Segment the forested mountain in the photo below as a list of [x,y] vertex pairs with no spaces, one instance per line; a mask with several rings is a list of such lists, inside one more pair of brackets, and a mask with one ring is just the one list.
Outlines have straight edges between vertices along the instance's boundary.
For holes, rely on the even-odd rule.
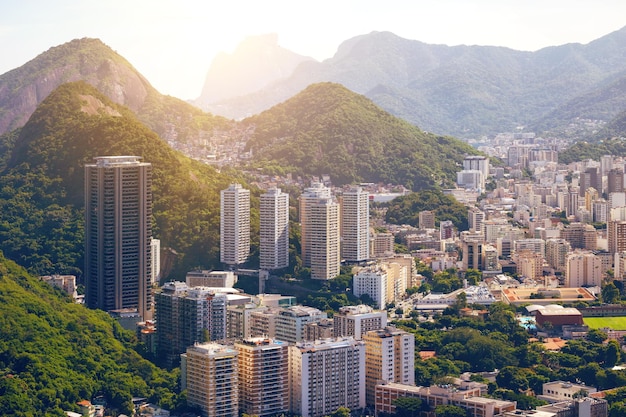
[[[323,62],[303,62],[290,76],[248,96],[231,98],[216,102],[208,108],[213,112],[235,118],[257,113],[291,97],[311,84],[324,81],[340,83],[353,91],[367,96],[384,109],[429,131],[463,137],[511,131],[518,126],[534,126],[547,130],[565,126],[577,118],[601,116],[607,121],[623,109],[623,101],[611,85],[626,74],[626,27],[585,45],[571,44],[545,48],[535,52],[518,51],[502,47],[433,45],[401,38],[389,32],[375,32],[347,40],[339,48],[335,56]],[[574,103],[584,100],[585,106],[577,107]]]
[[179,278],[194,267],[210,268],[219,264],[219,191],[235,180],[232,176],[217,173],[213,168],[192,160],[171,149],[163,140],[145,126],[125,107],[115,104],[93,87],[84,82],[63,84],[50,94],[38,107],[17,137],[11,137],[15,144],[4,169],[0,174],[0,248],[6,256],[37,274],[64,273],[81,274],[83,250],[83,202],[84,164],[93,162],[93,157],[108,155],[137,155],[153,165],[154,233],[164,248],[170,248],[163,259],[165,277],[170,273]]
[[382,110],[365,97],[354,93],[341,85],[330,83],[321,83],[310,86],[294,97],[258,115],[244,120],[242,124],[253,132],[246,145],[253,155],[252,166],[269,172],[280,173],[289,172],[301,175],[316,175],[329,174],[336,185],[358,182],[379,182],[401,184],[415,190],[452,185],[464,155],[478,153],[475,149],[454,138],[426,133],[413,125]]
[[137,115],[139,119],[165,139],[175,139],[182,142],[196,140],[199,136],[211,134],[215,128],[229,128],[230,124],[228,120],[205,113],[193,106],[177,98],[161,95],[128,61],[97,39],[84,38],[73,40],[65,44],[51,48],[22,66],[0,76],[0,135],[23,126],[39,104],[55,89],[63,83],[82,80],[92,85],[114,102],[128,107]]
[[178,372],[166,372],[141,357],[133,348],[137,346],[132,332],[126,331],[103,311],[91,310],[74,303],[63,293],[27,274],[25,270],[3,256],[0,251],[0,416],[65,416],[64,410],[79,411],[75,403],[101,394],[116,411],[130,415],[133,410],[132,397],[144,397],[170,408],[185,403],[176,393]]

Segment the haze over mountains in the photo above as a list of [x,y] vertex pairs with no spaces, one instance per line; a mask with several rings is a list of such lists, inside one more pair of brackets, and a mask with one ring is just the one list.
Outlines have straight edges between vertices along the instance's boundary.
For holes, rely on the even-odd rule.
[[[625,81],[626,73],[626,27],[585,45],[569,44],[545,48],[535,52],[524,52],[501,47],[432,45],[402,38],[388,32],[374,32],[347,40],[339,48],[335,56],[322,62],[304,61],[288,77],[278,78],[261,90],[250,89],[245,96],[240,89],[229,98],[212,101],[205,90],[197,102],[213,113],[236,119],[256,114],[294,95],[312,83],[327,81],[338,83],[371,99],[384,109],[428,131],[460,137],[471,137],[513,130],[520,126],[543,131],[561,129],[579,118],[610,120],[626,107]],[[207,76],[207,85],[214,85],[224,74],[212,70]],[[231,63],[248,60],[241,49],[230,57]],[[260,76],[258,68],[249,68],[242,78]],[[278,45],[265,43],[264,51],[269,54],[279,49]]]

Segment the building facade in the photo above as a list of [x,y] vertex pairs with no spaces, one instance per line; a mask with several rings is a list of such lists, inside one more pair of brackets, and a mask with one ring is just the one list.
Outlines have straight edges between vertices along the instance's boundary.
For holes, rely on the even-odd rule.
[[333,316],[334,337],[345,337],[350,336],[357,340],[361,340],[363,335],[368,331],[381,329],[386,327],[387,323],[387,311],[376,311],[371,307],[364,305],[350,306],[341,307],[338,313]]
[[260,196],[260,269],[273,270],[285,268],[289,266],[289,194],[281,192],[279,188],[273,187]]
[[221,191],[220,218],[220,261],[225,264],[234,266],[245,263],[248,259],[250,248],[250,191],[242,188],[241,184],[232,184],[226,189]]
[[415,340],[414,335],[387,325],[384,329],[369,331],[362,337],[365,344],[365,372],[366,394],[366,404],[375,405],[375,387],[381,381],[393,382],[411,385],[415,384],[414,364],[415,350]]
[[239,411],[246,414],[264,417],[289,412],[289,401],[288,344],[284,342],[265,338],[249,338],[234,344],[238,354],[238,365]]
[[363,342],[357,341],[351,338],[340,340],[329,340],[314,342],[301,342],[289,348],[289,364],[291,395],[291,412],[302,417],[320,417],[329,415],[341,407],[346,407],[352,410],[365,408],[365,350]]
[[202,417],[239,417],[238,384],[238,352],[234,347],[212,343],[205,343],[189,347],[185,353],[181,355],[181,389],[187,389],[187,403],[191,406],[198,406],[202,411]]
[[88,307],[108,311],[132,308],[137,310],[143,320],[151,319],[153,310],[152,279],[152,168],[150,163],[141,162],[138,156],[105,156],[96,158],[95,164],[85,164],[85,174],[85,300]]
[[330,189],[319,183],[314,183],[311,187],[306,189],[300,198],[301,243],[302,261],[305,267],[310,267],[312,279],[328,280],[336,277],[340,271],[340,242],[339,205],[331,194]]
[[360,187],[352,187],[351,189],[343,193],[341,201],[341,255],[343,259],[349,262],[362,262],[368,260],[370,256],[369,227],[369,193],[365,191]]

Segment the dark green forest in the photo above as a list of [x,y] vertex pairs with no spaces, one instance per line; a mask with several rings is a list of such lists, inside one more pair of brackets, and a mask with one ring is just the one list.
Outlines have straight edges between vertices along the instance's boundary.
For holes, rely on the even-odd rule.
[[140,396],[172,408],[185,406],[185,397],[180,395],[178,369],[170,372],[158,368],[137,353],[141,348],[135,339],[134,333],[125,330],[105,312],[86,308],[71,301],[66,294],[30,276],[25,270],[0,254],[0,416],[65,416],[64,410],[78,410],[75,402],[102,394],[113,409],[128,414],[132,411],[132,396]]

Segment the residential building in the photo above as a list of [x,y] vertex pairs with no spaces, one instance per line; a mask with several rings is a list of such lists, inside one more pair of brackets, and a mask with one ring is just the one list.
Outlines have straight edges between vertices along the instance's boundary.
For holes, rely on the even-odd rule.
[[624,192],[624,174],[623,170],[616,168],[609,170],[607,177],[607,194],[618,192]]
[[485,213],[477,207],[473,207],[468,210],[468,216],[469,230],[473,232],[483,232],[483,222],[485,219]]
[[238,385],[239,409],[240,413],[262,417],[289,413],[289,360],[288,343],[267,338],[248,338],[234,344],[234,346],[238,353]]
[[435,227],[435,215],[434,211],[429,210],[419,211],[419,228],[422,229],[434,229]]
[[337,276],[340,271],[340,239],[339,206],[330,193],[330,189],[319,183],[315,183],[309,188],[305,189],[300,199],[301,242],[302,258],[303,266],[311,268],[311,275],[312,279],[328,280]]
[[614,220],[609,222],[607,226],[608,232],[608,251],[613,254],[626,251],[626,220]]
[[478,232],[473,232],[465,231],[461,233],[462,251],[462,266],[463,270],[471,269],[483,270],[483,250],[482,248],[485,242],[484,235]]
[[375,415],[394,414],[396,410],[394,401],[400,398],[419,398],[432,409],[440,405],[453,405],[466,409],[469,415],[475,417],[492,417],[501,416],[508,412],[516,412],[516,401],[505,401],[491,398],[481,397],[484,388],[467,383],[461,386],[449,385],[435,385],[428,387],[387,382],[376,385]]
[[239,184],[232,184],[226,189],[221,191],[220,218],[220,261],[225,264],[232,266],[236,266],[245,263],[248,259],[250,248],[250,191],[244,188]]
[[549,266],[559,271],[564,271],[566,267],[567,261],[567,255],[571,250],[571,246],[567,240],[558,238],[560,239],[550,239],[546,240],[546,260]]
[[152,266],[151,275],[151,281],[150,286],[158,286],[161,276],[160,271],[161,267],[160,250],[160,239],[156,239],[152,238],[151,241],[151,268]]
[[602,260],[592,252],[575,252],[569,254],[567,258],[567,263],[565,277],[565,286],[572,288],[580,287],[601,286],[603,275]]
[[141,162],[141,156],[103,156],[95,158],[95,164],[85,164],[85,267],[84,271],[85,293],[85,302],[88,307],[108,311],[132,308],[136,309],[143,320],[151,319],[153,313],[152,278],[152,167],[150,163]]
[[394,382],[403,384],[414,385],[415,381],[414,367],[415,347],[415,340],[414,335],[391,326],[388,326],[382,329],[369,331],[362,337],[365,344],[365,368],[366,404],[375,405],[375,386],[381,381]]
[[356,341],[350,337],[345,339],[316,341],[316,342],[301,342],[289,347],[289,363],[291,395],[291,412],[302,417],[321,417],[329,415],[341,407],[346,407],[352,410],[365,408],[365,347],[363,341]]
[[234,347],[215,343],[206,343],[190,346],[185,353],[181,355],[181,390],[187,390],[187,405],[200,407],[203,417],[239,417],[238,378],[238,352]]
[[291,343],[295,343],[304,340],[305,330],[305,325],[308,323],[317,322],[327,318],[327,313],[312,307],[302,306],[298,305],[282,309],[276,314],[275,321],[275,339]]
[[196,270],[194,271],[189,271],[186,275],[186,284],[190,287],[197,287],[232,288],[237,281],[237,275],[232,271],[218,271]]
[[165,360],[168,365],[174,365],[179,357],[187,348],[195,343],[225,339],[227,334],[227,298],[226,294],[215,293],[214,290],[203,287],[189,287],[183,282],[167,282],[155,296],[156,300],[157,350],[159,356]]
[[376,303],[376,308],[383,310],[386,308],[387,299],[388,275],[385,270],[378,266],[369,266],[358,271],[353,277],[353,293],[357,298],[367,293]]
[[350,306],[341,307],[338,313],[334,314],[333,319],[334,337],[345,337],[350,336],[357,340],[361,340],[363,335],[368,331],[381,329],[386,327],[387,323],[387,311],[376,311],[371,307],[364,305]]
[[370,258],[369,225],[369,193],[365,191],[360,187],[351,187],[348,191],[344,192],[341,199],[341,256],[345,261],[354,263],[363,262]]
[[394,253],[394,237],[392,233],[384,232],[386,233],[375,233],[372,240],[371,239],[372,248],[370,252],[373,258],[378,258],[388,256]]
[[260,264],[260,269],[273,270],[285,268],[289,266],[289,195],[282,192],[279,188],[273,187],[260,196],[260,246],[259,250]]

